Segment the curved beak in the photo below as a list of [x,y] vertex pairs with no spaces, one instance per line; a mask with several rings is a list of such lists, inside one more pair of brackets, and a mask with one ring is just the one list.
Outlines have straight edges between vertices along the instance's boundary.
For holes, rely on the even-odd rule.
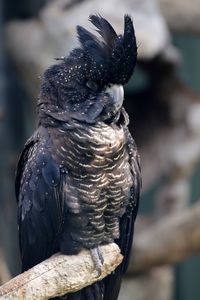
[[112,97],[113,101],[114,110],[117,111],[121,108],[123,103],[124,97],[124,90],[122,85],[113,85],[110,87],[106,88],[105,92],[109,94]]

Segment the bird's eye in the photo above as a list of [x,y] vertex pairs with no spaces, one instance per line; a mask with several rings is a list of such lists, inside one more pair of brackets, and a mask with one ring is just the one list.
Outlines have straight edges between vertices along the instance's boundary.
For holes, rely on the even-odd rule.
[[86,82],[86,86],[90,89],[94,91],[97,91],[98,87],[98,85],[93,81],[89,80]]

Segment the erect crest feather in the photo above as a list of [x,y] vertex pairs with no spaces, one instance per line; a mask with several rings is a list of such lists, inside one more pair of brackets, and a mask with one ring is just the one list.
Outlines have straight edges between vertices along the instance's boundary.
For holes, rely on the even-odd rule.
[[134,30],[132,21],[129,15],[124,15],[124,36],[117,35],[115,31],[108,21],[99,15],[91,15],[88,20],[97,28],[96,30],[102,38],[102,40],[97,38],[96,36],[81,26],[77,26],[78,37],[85,55],[89,67],[89,71],[92,79],[104,84],[108,83],[123,84],[127,83],[131,76],[134,70],[136,64],[137,56],[137,48]]
[[95,15],[91,15],[89,18],[89,20],[97,29],[98,27],[97,31],[102,37],[107,45],[111,50],[113,46],[114,47],[115,42],[118,37],[115,31],[108,21],[99,15],[100,16]]

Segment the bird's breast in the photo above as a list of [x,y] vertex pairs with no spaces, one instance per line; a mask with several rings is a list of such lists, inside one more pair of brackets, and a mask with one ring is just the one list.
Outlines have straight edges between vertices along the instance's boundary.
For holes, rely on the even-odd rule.
[[125,154],[126,140],[123,127],[119,127],[115,125],[111,126],[99,122],[95,125],[91,126],[80,126],[72,130],[66,131],[59,129],[55,129],[53,133],[52,142],[53,144],[51,148],[53,157],[61,165],[67,165],[68,169],[73,173],[81,174],[85,172],[91,172],[105,169],[115,165],[115,161],[116,163]]
[[[67,169],[68,175],[65,183],[64,190],[69,211],[74,215],[74,223],[76,222],[77,216],[82,214],[87,217],[86,223],[84,223],[80,237],[82,242],[86,241],[90,241],[90,246],[99,242],[111,240],[119,237],[119,225],[118,218],[123,215],[130,196],[130,188],[133,183],[132,175],[130,170],[129,157],[126,142],[126,138],[123,127],[111,126],[100,123],[94,126],[83,126],[70,131],[58,139],[63,142],[61,144],[57,143],[56,150],[54,154],[61,167],[63,166]],[[78,235],[74,238],[78,239]]]

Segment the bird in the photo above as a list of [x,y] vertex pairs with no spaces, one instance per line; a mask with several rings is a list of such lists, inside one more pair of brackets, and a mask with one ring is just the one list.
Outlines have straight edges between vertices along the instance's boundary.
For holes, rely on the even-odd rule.
[[124,15],[124,33],[118,35],[108,21],[100,15],[94,14],[89,16],[89,21],[95,26],[96,34],[92,33],[80,25],[76,27],[79,45],[67,55],[56,60],[56,64],[49,67],[44,73],[41,80],[41,86],[37,102],[38,126],[36,130],[26,143],[19,160],[16,173],[15,187],[18,209],[19,242],[23,272],[58,252],[67,255],[76,255],[84,248],[89,249],[96,270],[100,273],[103,263],[103,258],[99,246],[114,242],[118,244],[124,258],[119,267],[111,274],[102,280],[77,292],[66,295],[65,300],[117,300],[122,278],[127,269],[133,239],[134,225],[138,210],[141,182],[140,158],[136,144],[128,129],[129,117],[123,106],[124,96],[124,86],[129,80],[134,72],[137,60],[137,45],[132,18],[128,15]]

